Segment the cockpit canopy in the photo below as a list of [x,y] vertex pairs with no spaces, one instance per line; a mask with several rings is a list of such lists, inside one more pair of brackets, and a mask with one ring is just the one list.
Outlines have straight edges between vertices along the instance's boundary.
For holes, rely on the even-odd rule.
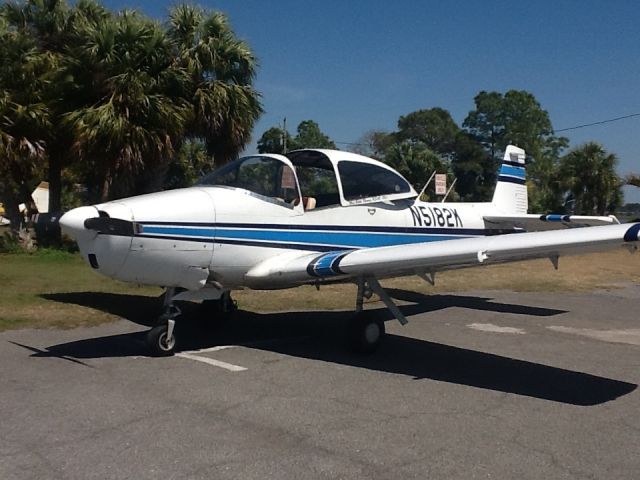
[[416,197],[417,193],[403,177],[390,167],[378,161],[354,153],[330,150],[300,150],[291,152],[285,156],[274,154],[244,157],[228,164],[201,179],[197,185],[211,185],[241,188],[284,205],[294,206],[301,202],[305,205],[305,209],[318,208],[334,205],[357,205]]

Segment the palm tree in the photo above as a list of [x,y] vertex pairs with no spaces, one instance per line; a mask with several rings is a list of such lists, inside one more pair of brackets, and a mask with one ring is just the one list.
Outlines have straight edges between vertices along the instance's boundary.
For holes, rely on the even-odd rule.
[[47,177],[49,181],[50,202],[49,211],[61,211],[61,175],[69,148],[68,136],[63,130],[63,125],[60,120],[60,108],[65,108],[61,93],[64,83],[60,81],[64,59],[64,51],[68,43],[71,24],[71,10],[65,0],[28,0],[20,3],[5,3],[2,7],[2,15],[15,31],[31,39],[38,53],[49,58],[51,69],[48,74],[49,80],[40,98],[47,110],[50,119],[49,126],[43,139],[44,151],[47,161]]
[[8,218],[12,221],[12,229],[17,230],[21,223],[18,205],[30,198],[29,194],[38,180],[38,172],[42,170],[45,159],[45,144],[46,130],[51,127],[49,111],[43,100],[43,95],[49,81],[48,77],[51,71],[55,70],[55,59],[49,55],[40,53],[33,38],[21,31],[10,28],[3,14],[0,18],[0,84],[2,88],[0,95],[0,181],[0,198],[4,203]]
[[168,33],[175,46],[176,67],[182,69],[188,74],[189,82],[185,92],[192,107],[186,130],[187,136],[204,138],[209,154],[214,156],[217,164],[222,164],[236,157],[248,142],[254,125],[263,111],[260,101],[260,96],[252,84],[255,77],[257,61],[248,45],[236,37],[229,24],[226,16],[220,13],[208,13],[197,7],[184,4],[173,8],[169,15]]
[[617,164],[617,158],[615,154],[607,153],[599,143],[589,142],[571,151],[560,160],[559,175],[562,180],[567,195],[567,199],[575,202],[575,212],[579,214],[597,214],[602,215],[606,213],[615,211],[622,201],[621,181],[614,170]]
[[191,111],[190,106],[181,94],[186,80],[185,71],[171,67],[173,46],[159,25],[131,11],[124,11],[114,17],[105,17],[85,24],[79,37],[80,41],[72,50],[78,68],[91,73],[91,78],[84,85],[85,105],[65,115],[65,120],[72,130],[74,139],[73,150],[83,161],[84,173],[94,180],[89,183],[99,187],[92,194],[93,199],[105,201],[115,196],[131,194],[135,189],[134,177],[142,172],[167,163],[173,155]]

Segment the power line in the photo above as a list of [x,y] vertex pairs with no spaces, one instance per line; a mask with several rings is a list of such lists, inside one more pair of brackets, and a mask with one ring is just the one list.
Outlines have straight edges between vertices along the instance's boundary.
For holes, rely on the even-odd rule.
[[[593,126],[610,123],[626,119],[640,116],[640,112],[627,115],[604,120],[585,124],[578,125],[570,127],[555,130],[552,132],[556,133],[574,130],[583,128]],[[368,146],[368,144],[365,144],[354,142],[333,141],[336,144],[354,146]]]
[[586,124],[579,125],[571,127],[555,130],[555,133],[583,128],[591,126],[599,125],[618,121],[634,117],[640,116],[640,113],[636,113],[628,115],[605,120],[595,122]]

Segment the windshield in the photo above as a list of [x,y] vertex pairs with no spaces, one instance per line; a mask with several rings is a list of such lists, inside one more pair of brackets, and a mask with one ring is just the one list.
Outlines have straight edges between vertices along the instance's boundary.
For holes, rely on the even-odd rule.
[[299,199],[299,195],[294,172],[288,165],[274,158],[259,156],[253,156],[239,159],[228,164],[202,178],[196,185],[224,186],[229,187],[241,188],[262,196],[288,203],[292,203]]

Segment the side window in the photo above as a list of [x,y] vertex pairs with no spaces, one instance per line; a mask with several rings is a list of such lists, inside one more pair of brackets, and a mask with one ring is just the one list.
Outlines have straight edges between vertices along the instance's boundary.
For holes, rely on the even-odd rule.
[[316,202],[316,207],[321,207],[340,203],[339,191],[337,181],[333,169],[328,169],[311,166],[298,165],[296,168],[301,191],[303,197],[313,197]]
[[362,198],[373,197],[403,193],[411,192],[411,186],[401,177],[392,171],[386,169],[379,166],[361,162],[345,161],[339,161],[338,167],[345,199],[350,201]]

